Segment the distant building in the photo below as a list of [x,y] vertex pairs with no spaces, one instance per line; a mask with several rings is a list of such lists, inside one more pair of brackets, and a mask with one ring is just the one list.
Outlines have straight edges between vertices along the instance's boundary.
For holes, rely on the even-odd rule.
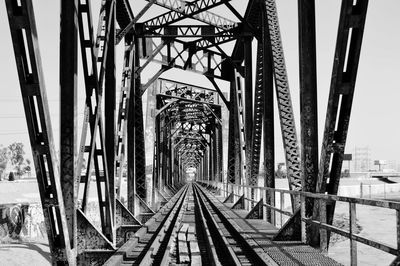
[[356,146],[354,150],[353,162],[354,166],[352,170],[352,171],[357,172],[366,172],[370,170],[371,168],[371,151],[368,146],[364,147],[358,147]]

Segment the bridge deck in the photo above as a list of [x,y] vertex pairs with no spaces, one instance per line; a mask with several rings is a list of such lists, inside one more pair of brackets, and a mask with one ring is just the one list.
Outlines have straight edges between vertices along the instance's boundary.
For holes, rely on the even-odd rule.
[[318,250],[304,244],[300,241],[273,241],[272,239],[278,231],[278,228],[271,224],[263,220],[257,219],[244,219],[248,212],[245,210],[237,210],[231,209],[232,204],[222,203],[224,198],[215,196],[208,191],[205,192],[221,212],[223,212],[240,234],[246,235],[257,243],[271,258],[275,262],[279,265],[341,265],[341,264],[328,257]]
[[317,250],[298,241],[272,241],[273,236],[279,231],[276,227],[265,221],[258,219],[245,219],[247,212],[243,210],[231,209],[232,204],[223,203],[223,198],[216,196],[211,192],[200,186],[195,184],[185,186],[151,219],[107,261],[105,265],[121,265],[152,264],[168,265],[185,264],[199,265],[203,264],[220,265],[230,265],[234,264],[249,265],[342,265]]

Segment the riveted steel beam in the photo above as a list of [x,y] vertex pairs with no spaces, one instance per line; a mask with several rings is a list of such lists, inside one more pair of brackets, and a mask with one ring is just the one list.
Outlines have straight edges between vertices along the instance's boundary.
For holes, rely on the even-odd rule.
[[[47,97],[42,69],[35,18],[31,0],[23,1],[7,0],[6,4],[8,17],[21,91],[35,168],[43,211],[45,225],[53,264],[64,265],[75,265],[76,261],[71,249],[70,235],[68,228],[62,191],[54,144]],[[68,204],[72,208],[69,212],[69,218],[73,220],[73,194],[70,185],[65,192],[69,195]],[[72,90],[75,86],[71,76],[61,76],[69,80],[68,88]],[[69,72],[74,70],[74,63],[72,58],[71,70],[62,69],[62,73],[72,74]],[[69,101],[70,112],[74,111],[74,98]],[[71,35],[75,34],[74,25],[68,25]],[[63,7],[63,15],[74,15],[71,10],[66,11]],[[73,161],[73,151],[68,153],[68,158]],[[73,145],[68,135],[68,142],[64,147]],[[66,30],[67,25],[63,23],[62,28]],[[71,170],[66,162],[63,166]],[[74,226],[70,219],[70,228]],[[71,42],[71,50],[75,49]],[[67,172],[73,176],[73,172]],[[74,121],[69,121],[69,125]],[[70,234],[73,235],[73,229]],[[62,90],[66,89],[67,85]]]
[[[300,80],[300,108],[301,130],[301,143],[302,191],[309,192],[315,192],[318,173],[318,124],[317,101],[317,79],[316,56],[315,18],[315,4],[314,0],[309,1],[299,0],[298,3],[299,29],[299,58]],[[307,199],[305,205],[305,215],[311,218],[313,211],[313,199]],[[307,242],[309,243],[313,237],[311,235],[310,226],[306,226],[307,234]]]
[[[109,176],[105,146],[103,116],[101,108],[104,85],[106,61],[109,46],[110,30],[113,18],[112,16],[115,5],[115,1],[110,0],[104,1],[100,13],[96,39],[94,42],[91,8],[90,1],[83,1],[79,0],[78,13],[78,19],[80,42],[86,93],[85,110],[85,118],[82,129],[80,149],[78,158],[77,169],[83,169],[83,164],[84,154],[88,154],[85,175],[83,179],[79,170],[77,176],[77,196],[80,182],[85,183],[82,204],[82,209],[84,213],[87,209],[87,205],[89,196],[89,189],[94,166],[96,181],[98,201],[102,232],[111,242],[113,238],[113,219],[110,195],[109,178]],[[89,145],[86,144],[86,139],[89,133]]]
[[289,87],[282,43],[275,0],[265,0],[265,5],[267,12],[268,29],[271,42],[272,54],[274,69],[274,75],[276,91],[281,128],[286,160],[288,181],[290,190],[302,190],[301,181],[300,154],[295,124],[290,92]]
[[236,26],[236,23],[233,21],[208,11],[207,10],[218,6],[231,0],[199,0],[190,2],[179,0],[157,0],[155,4],[162,6],[171,10],[171,11],[163,14],[157,17],[151,19],[145,22],[146,25],[150,26],[157,26],[162,27],[170,24],[175,23],[186,18],[192,18],[210,25],[224,29],[228,29]]
[[60,146],[60,176],[63,194],[65,208],[65,212],[71,244],[71,248],[76,252],[77,230],[76,221],[77,199],[75,184],[76,177],[75,168],[77,157],[77,81],[78,30],[77,13],[78,1],[61,1],[60,30],[60,129]]
[[[347,136],[356,80],[363,36],[368,4],[368,0],[362,1],[358,1],[342,0],[341,9],[332,75],[326,118],[320,158],[320,164],[316,190],[317,193],[326,193],[336,195],[338,191],[345,147]],[[327,223],[332,225],[335,203],[327,207]],[[318,208],[314,208],[314,216],[318,216]]]

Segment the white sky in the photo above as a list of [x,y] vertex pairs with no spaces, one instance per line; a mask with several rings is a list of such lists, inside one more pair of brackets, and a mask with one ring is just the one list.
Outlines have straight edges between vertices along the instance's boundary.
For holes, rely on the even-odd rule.
[[[400,38],[398,33],[400,0],[370,0],[369,6],[351,118],[346,152],[351,153],[355,146],[370,146],[372,159],[400,160],[398,151],[400,147],[400,130],[399,109],[400,91],[397,78],[400,74]],[[0,95],[0,144],[6,145],[18,140],[25,143],[27,153],[30,157],[29,142],[23,109],[4,0],[0,2],[0,33],[3,40],[0,44],[0,78],[1,82]],[[59,36],[59,1],[49,0],[33,0],[35,10],[41,54],[52,119],[53,129],[57,146],[59,130],[58,84]],[[336,39],[340,6],[341,0],[317,0],[316,5],[318,78],[319,118],[320,142],[323,131]],[[299,88],[298,65],[297,0],[277,0],[281,30],[297,127],[299,126]],[[186,82],[194,82],[202,86],[211,86],[205,78],[195,74],[183,74],[179,71],[172,71],[162,76]],[[283,151],[279,128],[279,120],[276,118],[276,162],[284,161]],[[136,15],[146,2],[142,0],[131,1],[133,11]],[[242,0],[232,0],[233,5],[243,10],[247,2]],[[94,1],[93,17],[97,19],[99,1]],[[219,9],[212,12],[233,18],[233,16],[227,14],[225,9]],[[80,72],[80,102],[83,102],[82,74]],[[155,7],[149,11],[149,15],[157,14],[163,8]],[[120,49],[117,54],[118,62],[122,62],[123,53]],[[146,72],[142,80],[144,84],[149,77],[151,72]],[[77,112],[83,114],[82,104]],[[119,86],[120,75],[117,75],[117,86]]]

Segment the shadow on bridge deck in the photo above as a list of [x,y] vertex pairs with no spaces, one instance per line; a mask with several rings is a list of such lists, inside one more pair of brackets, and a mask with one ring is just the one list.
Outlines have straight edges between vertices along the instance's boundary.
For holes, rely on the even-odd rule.
[[205,263],[213,265],[342,265],[318,250],[304,244],[300,241],[272,241],[278,230],[275,226],[261,219],[246,219],[248,212],[235,206],[231,203],[223,203],[224,198],[213,193],[197,184],[190,184],[185,186],[151,219],[108,260],[105,265],[132,265],[141,264],[145,265],[154,264],[166,265],[170,263],[199,265]]

